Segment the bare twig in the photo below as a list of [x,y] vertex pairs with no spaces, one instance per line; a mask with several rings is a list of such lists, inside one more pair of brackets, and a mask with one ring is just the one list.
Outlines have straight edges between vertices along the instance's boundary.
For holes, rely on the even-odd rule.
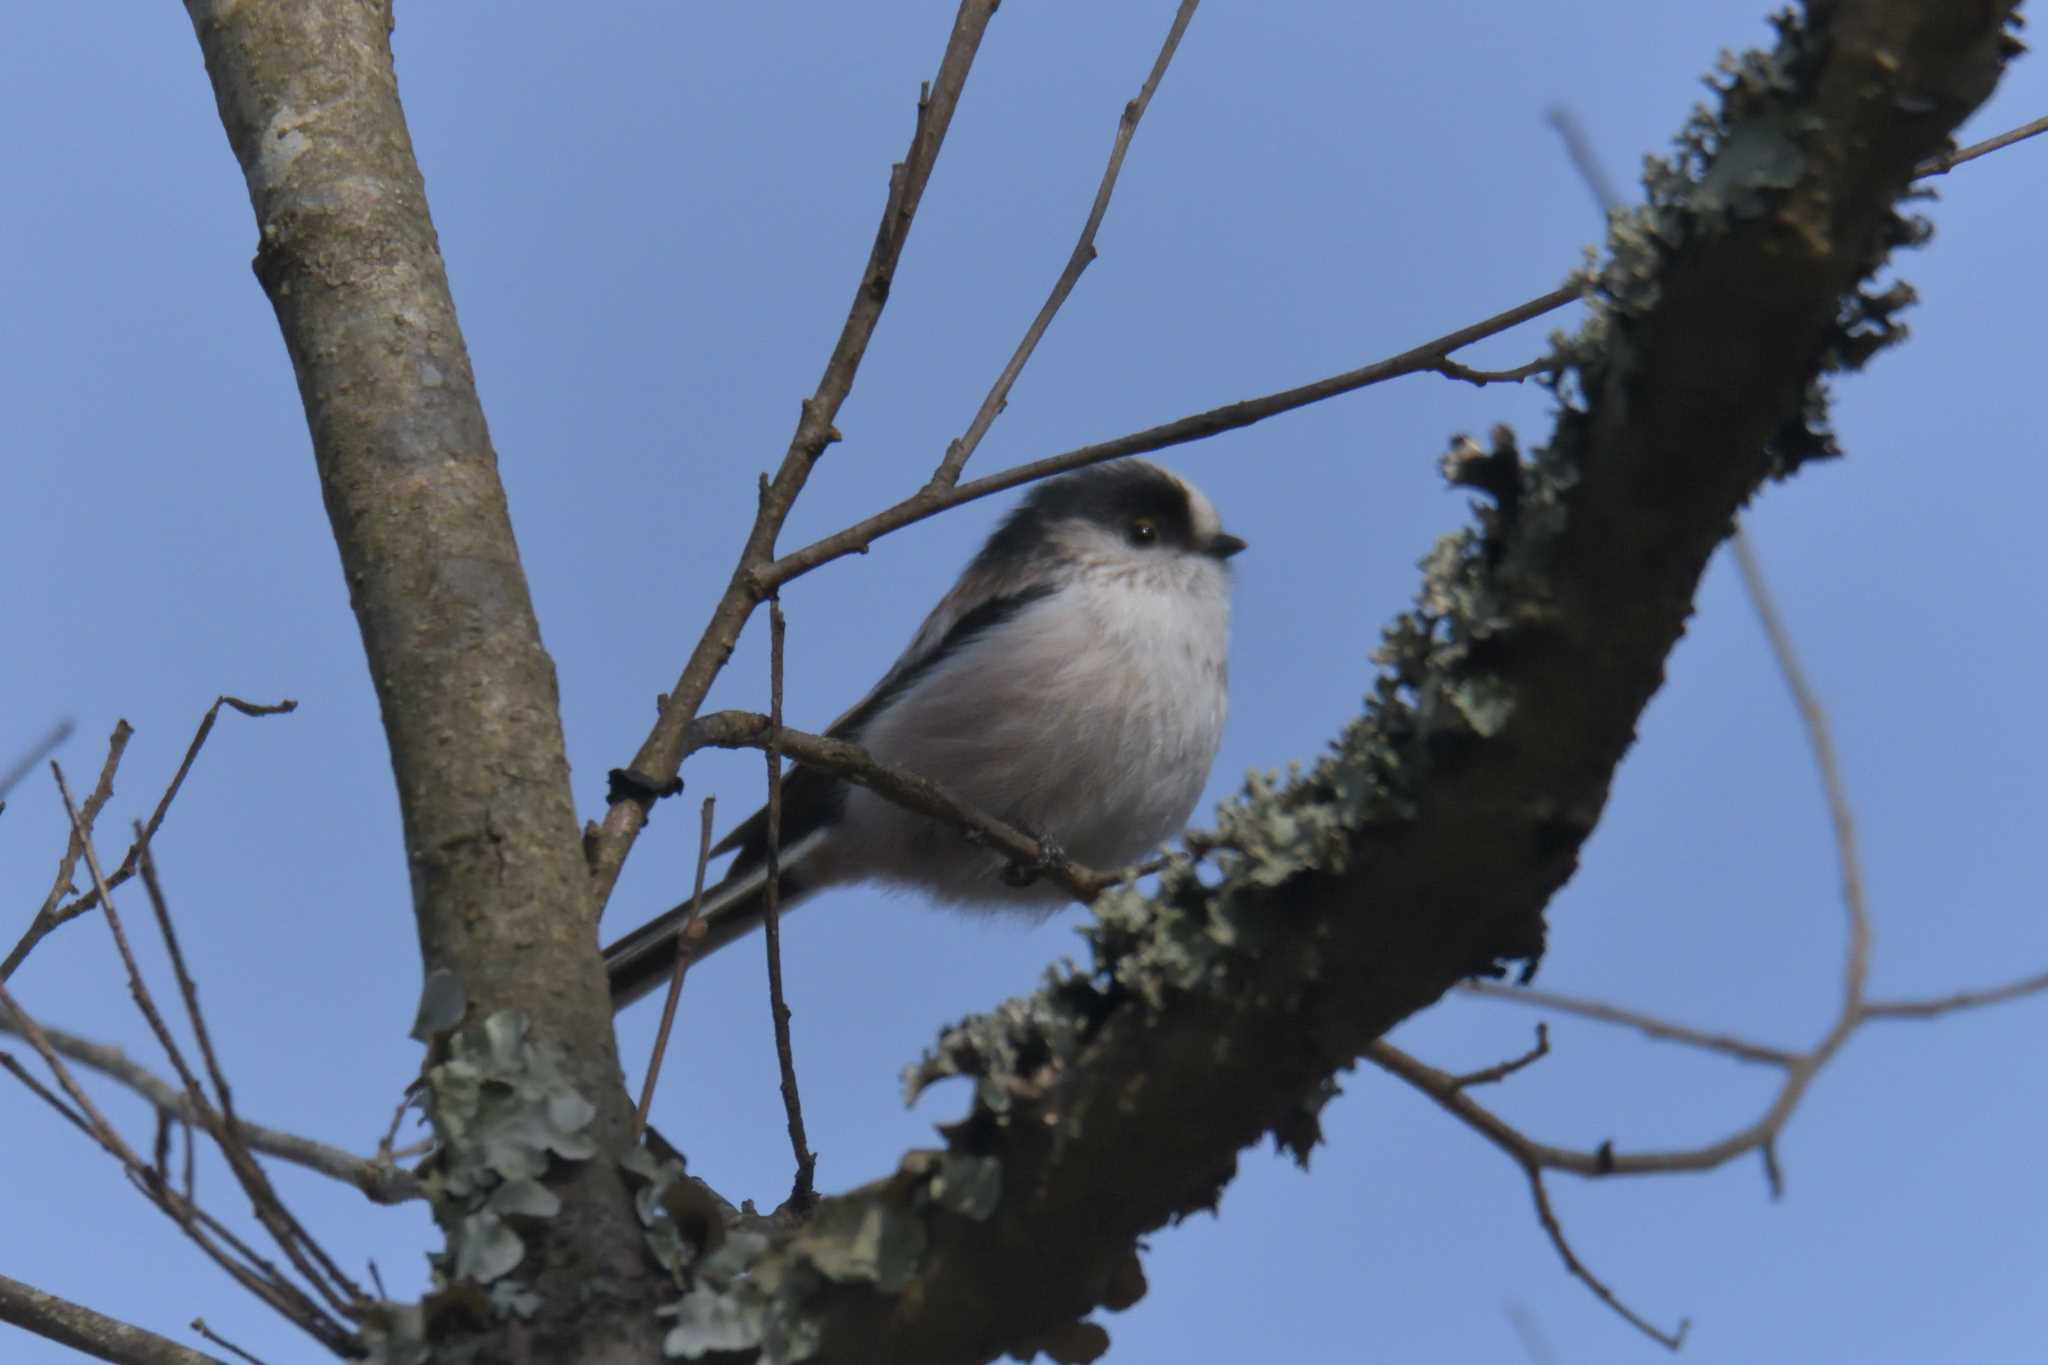
[[1573,1250],[1551,1205],[1541,1170],[1525,1167],[1537,1215],[1551,1242],[1571,1274],[1582,1281],[1601,1301],[1644,1334],[1674,1352],[1681,1348],[1690,1328],[1690,1320],[1681,1318],[1675,1331],[1666,1332],[1635,1312],[1583,1263]]
[[930,482],[933,488],[951,488],[990,426],[1006,405],[1008,396],[1057,312],[1096,255],[1095,238],[1106,213],[1129,146],[1193,16],[1199,0],[1181,0],[1160,51],[1138,95],[1126,105],[1120,118],[1111,153],[1088,215],[1068,261],[1016,349],[975,414],[966,432],[951,444]]
[[708,797],[702,802],[698,851],[689,915],[677,932],[677,951],[635,1118],[635,1139],[645,1130],[667,1044],[674,1021],[684,979],[695,944],[710,849],[712,845],[715,797]]
[[1567,107],[1558,104],[1547,111],[1546,119],[1564,142],[1569,159],[1593,195],[1602,213],[1612,213],[1620,204],[1620,198],[1603,168],[1587,134],[1574,113]]
[[1751,1152],[1759,1154],[1773,1198],[1784,1189],[1776,1143],[1813,1079],[1866,1021],[1882,1018],[1925,1018],[1999,1003],[2048,990],[2048,971],[1992,987],[1942,996],[1877,1002],[1866,1000],[1872,935],[1846,784],[1824,709],[1807,677],[1746,532],[1738,525],[1731,543],[1739,572],[1776,664],[1798,711],[1829,811],[1848,927],[1839,1005],[1831,1026],[1811,1048],[1797,1052],[1676,1024],[1631,1009],[1565,995],[1476,981],[1463,984],[1466,993],[1527,1004],[1635,1029],[1648,1036],[1779,1068],[1785,1075],[1776,1096],[1758,1120],[1716,1142],[1670,1152],[1616,1153],[1610,1143],[1590,1152],[1554,1147],[1530,1138],[1462,1094],[1473,1078],[1450,1076],[1381,1042],[1367,1056],[1417,1089],[1511,1157],[1529,1176],[1543,1223],[1570,1270],[1627,1319],[1669,1346],[1684,1334],[1665,1335],[1626,1308],[1576,1260],[1557,1227],[1541,1181],[1544,1170],[1561,1170],[1588,1177],[1705,1170]]
[[927,487],[864,520],[781,557],[761,572],[764,591],[771,591],[824,564],[853,553],[865,552],[873,541],[950,508],[1064,472],[1121,457],[1154,452],[1247,427],[1274,416],[1407,375],[1436,370],[1438,361],[1452,352],[1567,305],[1581,297],[1581,285],[1574,281],[1522,304],[1391,357],[1310,383],[1217,407],[1121,436],[1018,465],[948,489]]
[[[236,1132],[230,1098],[197,1007],[196,994],[183,963],[147,850],[146,835],[138,825],[135,845],[151,904],[164,931],[171,958],[222,1107],[218,1128],[221,1149],[252,1202],[254,1212],[295,1268],[334,1312],[346,1317],[363,1296],[337,1269],[279,1200]],[[63,803],[91,874],[98,903],[128,975],[131,995],[178,1075],[193,1109],[204,1114],[209,1108],[208,1100],[156,1005],[130,945],[92,841],[58,764],[51,764]],[[149,1168],[129,1154],[130,1175],[148,1182]]]
[[2001,1003],[2048,991],[2048,971],[1992,987],[1958,992],[1942,996],[1865,1002],[1862,1013],[1866,1019],[1929,1018]]
[[0,1068],[12,1075],[36,1096],[88,1137],[93,1136],[93,1130],[87,1119],[67,1102],[34,1077],[11,1053],[0,1053]]
[[[131,844],[118,867],[106,880],[109,887],[119,886],[134,875],[140,844],[155,837],[213,728],[221,708],[225,706],[246,717],[259,718],[294,713],[298,703],[288,698],[274,704],[253,703],[233,696],[221,695],[215,699],[203,716],[173,776],[142,829],[137,842]],[[100,894],[95,888],[60,913],[66,918],[92,908]]]
[[[424,1197],[411,1173],[306,1137],[251,1122],[238,1116],[239,1130],[250,1148],[353,1186],[379,1204],[395,1204]],[[185,1094],[126,1055],[121,1049],[45,1025],[43,1031],[56,1053],[97,1072],[135,1092],[161,1114],[216,1137],[220,1116],[211,1110],[196,1112]],[[0,1011],[0,1033],[21,1033],[4,1011]],[[24,1075],[26,1084],[37,1084]]]
[[[350,1315],[367,1299],[360,1287],[340,1268],[280,1198],[243,1137],[233,1105],[232,1094],[199,1005],[196,983],[187,969],[144,830],[137,825],[135,847],[148,900],[161,933],[202,1058],[221,1110],[217,1137],[223,1153],[261,1221],[292,1262],[340,1314]],[[113,910],[103,891],[103,903],[111,921]],[[301,1264],[300,1248],[311,1264]]]
[[260,1359],[217,1334],[200,1318],[195,1318],[190,1325],[193,1330],[212,1343],[251,1365],[265,1365]]
[[764,748],[768,783],[763,924],[772,1020],[780,1074],[780,1087],[796,1169],[788,1205],[799,1214],[808,1210],[817,1200],[813,1182],[816,1160],[807,1143],[795,1071],[781,961],[779,931],[780,854],[782,806],[782,713],[784,644],[786,625],[779,601],[770,601],[770,703],[768,742]]
[[[776,540],[814,465],[839,434],[833,423],[853,383],[889,294],[906,239],[986,28],[999,0],[962,0],[936,78],[921,91],[913,137],[904,161],[894,167],[879,229],[851,307],[814,393],[802,406],[801,416],[775,477],[764,481],[755,519],[730,580],[650,732],[634,756],[630,770],[658,789],[675,779],[684,755],[689,726],[755,608],[774,591],[766,576],[774,564]],[[632,844],[648,819],[648,798],[623,795],[614,801],[586,846],[596,907],[605,906]]]
[[1957,166],[2048,131],[2048,116],[2044,116],[2006,132],[1954,152],[1924,161],[1916,170],[1916,176],[1923,178],[1945,174]]
[[1534,376],[1555,373],[1562,368],[1563,362],[1554,356],[1545,356],[1510,369],[1492,371],[1475,369],[1447,358],[1441,358],[1428,368],[1447,377],[1482,386],[1493,383],[1518,383]]
[[[956,487],[941,489],[929,486],[877,514],[777,559],[765,575],[763,591],[772,590],[824,564],[852,553],[864,553],[875,539],[955,506],[1080,467],[1130,455],[1146,454],[1248,426],[1276,415],[1414,373],[1437,372],[1474,382],[1507,382],[1543,373],[1555,367],[1547,357],[1506,371],[1489,372],[1443,363],[1451,353],[1569,304],[1581,296],[1581,286],[1576,282],[1386,359],[1315,382],[1201,412],[1119,437],[1023,464]],[[1928,176],[2048,130],[2047,118],[1954,153],[1944,164],[1925,163],[1919,173]]]
[[72,736],[76,724],[68,718],[55,723],[0,775],[0,808],[4,808],[4,797],[38,764]]
[[123,1365],[227,1365],[223,1361],[138,1327],[0,1275],[0,1320],[97,1359]]
[[1767,637],[1774,660],[1798,710],[1823,788],[1833,828],[1842,898],[1848,921],[1848,941],[1844,965],[1843,1003],[1840,1017],[1823,1044],[1831,1052],[1857,1026],[1868,975],[1871,929],[1863,888],[1853,818],[1826,714],[1806,677],[1789,633],[1783,622],[1745,529],[1738,523],[1730,543],[1746,593]]
[[[0,982],[7,981],[43,937],[80,911],[61,911],[57,908],[62,898],[72,892],[77,863],[83,851],[83,842],[74,834],[67,838],[66,848],[46,898],[28,928],[0,966]],[[113,791],[114,777],[133,731],[125,720],[118,720],[110,736],[107,754],[98,777],[83,809],[84,824],[90,830]]]
[[1486,980],[1472,980],[1461,983],[1459,989],[1468,994],[1498,999],[1631,1028],[1651,1038],[1684,1044],[1740,1060],[1787,1068],[1797,1063],[1798,1053],[1730,1035],[1713,1033],[1681,1025],[1620,1006],[1527,987],[1517,987]]
[[14,1022],[15,1029],[35,1049],[79,1114],[84,1114],[91,1139],[120,1163],[133,1186],[152,1204],[165,1214],[204,1254],[252,1294],[338,1355],[359,1354],[359,1344],[351,1333],[224,1226],[186,1198],[169,1188],[120,1136],[89,1097],[39,1025],[21,1007],[4,986],[0,984],[0,1007]]
[[938,785],[905,770],[881,764],[855,743],[773,725],[770,717],[748,712],[723,711],[700,717],[693,726],[689,748],[767,748],[772,733],[781,752],[799,763],[828,771],[875,792],[896,805],[950,823],[979,837],[985,844],[1021,864],[1042,867],[1083,903],[1131,874],[1126,871],[1098,871],[1064,859],[1045,861],[1039,840],[958,800]]
[[1517,1163],[1528,1179],[1539,1220],[1569,1272],[1588,1286],[1608,1306],[1643,1333],[1673,1351],[1681,1345],[1689,1326],[1684,1320],[1673,1333],[1659,1328],[1629,1307],[1579,1259],[1566,1238],[1550,1202],[1542,1173],[1547,1169],[1566,1169],[1582,1175],[1600,1175],[1606,1152],[1575,1153],[1537,1143],[1464,1095],[1468,1081],[1425,1064],[1381,1039],[1367,1046],[1364,1057],[1412,1086],[1487,1139]]
[[[65,922],[92,909],[98,903],[99,891],[95,888],[59,907],[60,899],[71,892],[78,853],[75,844],[68,848],[49,895],[23,938],[0,965],[0,981],[7,980],[40,939]],[[289,698],[273,705],[253,703],[223,694],[207,709],[172,778],[144,826],[143,838],[154,838],[212,730],[222,705],[253,718],[294,712],[298,704]],[[90,830],[102,805],[111,793],[112,774],[133,730],[122,720],[114,731],[107,762],[83,811]],[[138,845],[131,844],[118,867],[106,880],[109,887],[119,886],[134,875]]]
[[1461,1090],[1477,1085],[1497,1083],[1522,1070],[1548,1055],[1550,1048],[1547,1025],[1539,1022],[1537,1026],[1535,1044],[1528,1052],[1493,1065],[1460,1075],[1453,1078],[1454,1087]]

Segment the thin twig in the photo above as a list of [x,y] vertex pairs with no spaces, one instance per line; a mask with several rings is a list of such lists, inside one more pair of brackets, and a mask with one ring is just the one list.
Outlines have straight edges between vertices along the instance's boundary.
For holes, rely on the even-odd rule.
[[[349,1316],[367,1299],[360,1287],[340,1268],[280,1198],[244,1138],[234,1109],[231,1090],[215,1049],[199,1003],[196,983],[187,969],[145,831],[137,825],[135,847],[147,897],[162,936],[187,1015],[218,1102],[220,1117],[217,1139],[229,1165],[251,1201],[255,1213],[286,1254],[336,1311]],[[295,1249],[302,1249],[313,1265],[303,1264]]]
[[2048,116],[2044,116],[2006,132],[1954,152],[1928,159],[1916,167],[1916,178],[1924,178],[1945,174],[1957,166],[2048,131]]
[[1061,882],[1077,900],[1088,902],[1104,888],[1128,878],[1128,871],[1097,871],[1063,858],[1047,862],[1037,839],[962,802],[936,784],[910,772],[880,763],[857,744],[775,725],[770,717],[748,712],[722,711],[699,717],[692,729],[690,748],[767,748],[772,734],[779,751],[796,762],[834,774],[873,791],[894,804],[973,832],[982,842],[1021,865],[1046,868],[1046,874]]
[[0,807],[4,807],[4,797],[43,760],[71,737],[75,730],[75,723],[69,718],[56,722],[24,752],[0,777]]
[[1571,162],[1594,197],[1603,214],[1612,213],[1620,204],[1620,198],[1593,148],[1589,137],[1574,113],[1567,107],[1558,105],[1547,110],[1546,119],[1562,139]]
[[1584,1283],[1601,1301],[1644,1334],[1674,1352],[1680,1350],[1690,1329],[1690,1320],[1682,1317],[1675,1331],[1667,1332],[1653,1324],[1629,1307],[1577,1257],[1566,1236],[1553,1208],[1540,1170],[1524,1166],[1539,1221],[1569,1272]]
[[[55,928],[95,907],[100,892],[95,888],[59,907],[60,898],[71,893],[77,851],[67,851],[50,893],[26,934],[0,965],[0,981],[7,980],[37,942]],[[172,778],[144,826],[145,838],[154,838],[211,731],[223,704],[249,718],[288,714],[296,710],[297,702],[287,699],[275,704],[256,704],[222,694],[207,709]],[[107,763],[85,807],[86,825],[90,829],[110,791],[113,771],[132,731],[124,720],[117,724]],[[106,880],[110,887],[121,885],[134,875],[137,846],[131,844],[118,868]]]
[[645,1129],[687,969],[697,937],[694,932],[699,920],[710,848],[713,842],[715,797],[708,797],[702,802],[698,853],[689,914],[677,932],[677,951],[635,1118],[634,1130],[636,1142]]
[[0,1274],[0,1321],[100,1360],[118,1362],[122,1365],[228,1365],[221,1360],[130,1324]]
[[1441,358],[1428,368],[1447,377],[1467,382],[1479,387],[1494,383],[1519,383],[1534,376],[1555,373],[1563,367],[1564,361],[1554,356],[1545,356],[1506,370],[1480,370],[1469,367],[1448,358]]
[[[1443,370],[1438,362],[1456,351],[1562,307],[1582,297],[1582,285],[1570,281],[1566,286],[1386,359],[1318,381],[1201,412],[1119,437],[1033,461],[943,491],[929,487],[866,519],[779,558],[764,575],[762,589],[770,592],[799,576],[847,554],[866,552],[874,540],[955,506],[1080,467],[1124,456],[1150,453],[1245,427],[1279,414],[1414,373]],[[1956,153],[1950,164],[1958,164],[2044,131],[2044,119]],[[1471,370],[1472,375],[1503,380],[1543,372],[1549,362],[1541,360],[1498,374]],[[1939,169],[1932,161],[1921,168],[1921,174],[1936,174]]]
[[229,1352],[251,1365],[265,1365],[260,1359],[217,1334],[200,1318],[195,1318],[190,1325],[192,1329],[213,1344]]
[[[63,897],[72,893],[77,864],[84,846],[75,833],[67,837],[66,846],[50,889],[28,928],[0,965],[0,982],[6,981],[44,937],[80,911],[65,913],[57,909]],[[110,736],[107,754],[98,777],[82,811],[86,827],[89,831],[112,794],[115,775],[133,731],[125,720],[118,720]]]
[[1578,1258],[1565,1237],[1551,1204],[1541,1176],[1545,1169],[1562,1169],[1586,1176],[1609,1173],[1609,1149],[1588,1153],[1572,1152],[1537,1143],[1465,1095],[1467,1079],[1433,1068],[1381,1039],[1367,1046],[1364,1058],[1411,1085],[1496,1146],[1522,1169],[1529,1180],[1539,1220],[1569,1272],[1587,1285],[1608,1306],[1648,1336],[1671,1349],[1677,1349],[1688,1329],[1683,1320],[1676,1332],[1665,1332],[1631,1309]]
[[2048,991],[2048,971],[1997,986],[1958,992],[1942,996],[1865,1002],[1862,1013],[1868,1019],[1929,1018],[1988,1006]]
[[25,1012],[4,985],[0,985],[0,1009],[13,1019],[16,1030],[34,1048],[79,1113],[85,1115],[92,1140],[120,1163],[126,1176],[146,1199],[165,1214],[204,1254],[250,1292],[338,1355],[361,1354],[355,1337],[224,1226],[160,1181],[99,1111],[36,1021]]
[[10,1053],[0,1053],[0,1068],[12,1075],[41,1100],[88,1137],[93,1136],[92,1125],[61,1096],[52,1091],[35,1077]]
[[1493,1065],[1460,1075],[1453,1078],[1454,1087],[1461,1090],[1477,1085],[1498,1083],[1547,1056],[1550,1050],[1547,1024],[1538,1022],[1535,1044],[1528,1052]]
[[962,436],[950,444],[930,483],[933,488],[951,488],[991,425],[1007,404],[1008,396],[1053,319],[1088,266],[1096,259],[1095,237],[1106,214],[1127,150],[1192,18],[1199,0],[1181,0],[1162,47],[1137,97],[1126,105],[1120,118],[1107,165],[1098,186],[1086,220],[1068,260],[1048,296]]
[[[765,576],[774,564],[777,538],[812,470],[830,444],[841,438],[833,422],[851,389],[889,294],[906,240],[985,31],[999,0],[962,0],[936,76],[921,90],[913,138],[904,160],[892,169],[889,193],[871,252],[844,324],[813,395],[803,403],[800,419],[772,482],[765,480],[753,525],[729,581],[653,727],[634,756],[629,769],[658,791],[677,777],[690,725],[755,608],[774,591]],[[629,852],[648,817],[649,799],[621,794],[585,843],[596,907],[606,905]]]
[[1794,1052],[1686,1027],[1620,1007],[1543,992],[1467,982],[1466,991],[1489,998],[1517,1000],[1636,1029],[1648,1035],[1779,1068],[1785,1073],[1776,1096],[1758,1120],[1718,1141],[1678,1151],[1620,1154],[1608,1143],[1589,1153],[1536,1142],[1462,1093],[1469,1081],[1434,1069],[1380,1041],[1367,1053],[1369,1059],[1418,1089],[1515,1160],[1529,1176],[1545,1226],[1573,1273],[1638,1327],[1672,1346],[1676,1342],[1630,1312],[1580,1266],[1556,1229],[1541,1180],[1542,1172],[1555,1169],[1586,1176],[1629,1175],[1709,1169],[1752,1151],[1758,1152],[1773,1197],[1784,1189],[1776,1142],[1813,1080],[1862,1024],[1872,1018],[1924,1017],[1996,1003],[2048,989],[2048,972],[1990,988],[1942,997],[1874,1003],[1866,1000],[1872,933],[1846,783],[1824,709],[1805,672],[1745,530],[1737,524],[1731,546],[1742,581],[1778,669],[1800,717],[1829,812],[1847,925],[1847,939],[1837,1015],[1821,1038],[1807,1051]]
[[1730,1035],[1713,1033],[1682,1025],[1619,1006],[1529,987],[1518,987],[1485,980],[1471,980],[1460,983],[1459,989],[1468,994],[1540,1008],[1630,1028],[1655,1039],[1683,1044],[1745,1061],[1787,1068],[1798,1062],[1799,1053]]
[[768,741],[764,748],[768,782],[763,926],[772,1018],[788,1132],[796,1167],[789,1205],[799,1215],[809,1209],[817,1199],[813,1184],[816,1156],[808,1149],[797,1083],[782,972],[779,931],[780,856],[782,805],[782,734],[783,668],[786,625],[779,601],[770,600],[770,709]]
[[1579,300],[1584,288],[1576,281],[1386,359],[1295,387],[1205,410],[1145,429],[1022,464],[945,490],[927,487],[868,518],[777,559],[759,573],[763,591],[773,591],[801,575],[848,554],[865,552],[874,540],[951,508],[1064,472],[1121,457],[1150,453],[1250,426],[1274,416],[1407,375],[1432,371],[1445,355]]
[[1822,785],[1833,829],[1843,904],[1848,918],[1848,943],[1845,955],[1843,1005],[1836,1031],[1844,1038],[1856,1025],[1867,982],[1872,933],[1864,892],[1853,817],[1826,713],[1805,674],[1744,527],[1738,521],[1730,544],[1747,595],[1767,638],[1774,659],[1797,708]]
[[[163,929],[194,1028],[197,1032],[223,1108],[218,1128],[221,1150],[252,1201],[253,1211],[295,1268],[335,1313],[346,1318],[362,1296],[346,1278],[332,1271],[332,1263],[276,1197],[267,1180],[236,1134],[229,1096],[196,1005],[196,993],[185,970],[148,854],[145,834],[138,825],[136,848],[152,906]],[[114,903],[95,848],[58,764],[51,764],[66,812],[83,847],[83,856],[97,894],[97,904],[111,932],[127,973],[132,997],[178,1075],[194,1111],[208,1114],[210,1103],[150,993]],[[335,1275],[332,1285],[321,1273],[323,1266]],[[146,1175],[148,1168],[137,1161],[129,1163]]]

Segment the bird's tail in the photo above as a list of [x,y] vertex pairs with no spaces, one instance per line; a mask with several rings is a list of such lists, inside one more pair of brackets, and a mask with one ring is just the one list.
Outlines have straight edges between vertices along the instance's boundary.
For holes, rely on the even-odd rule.
[[[686,901],[603,948],[614,1011],[622,1009],[667,981],[673,972],[681,929],[690,916],[690,904]],[[691,950],[692,963],[750,932],[765,917],[766,873],[759,865],[736,869],[718,884],[705,890],[699,917],[706,931]],[[783,911],[793,908],[807,894],[800,874],[785,867],[778,880],[778,908]]]

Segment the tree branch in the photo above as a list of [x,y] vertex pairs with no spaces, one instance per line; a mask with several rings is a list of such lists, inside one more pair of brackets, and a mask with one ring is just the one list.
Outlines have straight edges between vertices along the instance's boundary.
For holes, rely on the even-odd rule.
[[[271,6],[186,0],[225,132],[247,183],[259,241],[254,270],[273,307],[297,378],[321,487],[392,756],[422,958],[431,978],[448,981],[473,1020],[522,1010],[529,1037],[589,1087],[586,1134],[600,1152],[621,1152],[633,1142],[632,1104],[623,1087],[604,972],[593,945],[597,902],[581,851],[552,665],[539,634],[489,435],[398,95],[390,49],[390,0]],[[535,1221],[520,1272],[543,1309],[523,1329],[542,1332],[585,1313],[583,1294],[593,1282],[639,1285],[647,1269],[620,1251],[636,1245],[641,1229],[622,1175],[610,1160],[553,1162],[544,1179],[561,1215]],[[660,1332],[652,1318],[617,1318],[608,1348],[656,1354]],[[481,1355],[514,1356],[502,1343],[478,1344]]]
[[1582,285],[1571,283],[1383,360],[1301,385],[1199,412],[1124,435],[1032,461],[946,489],[931,485],[868,518],[779,558],[763,572],[762,582],[769,591],[847,554],[865,553],[874,540],[959,505],[1078,468],[1126,456],[1147,454],[1250,426],[1268,418],[1407,375],[1440,370],[1449,353],[1556,310],[1582,297]]
[[1059,309],[1096,255],[1094,240],[1107,211],[1125,157],[1136,130],[1172,60],[1197,7],[1198,0],[1181,0],[1159,53],[1137,96],[1126,105],[1118,124],[1112,150],[1083,227],[1068,260],[1049,295],[961,437],[952,442],[930,481],[932,488],[952,488],[961,471],[1004,406],[1015,383]]
[[[396,1204],[424,1197],[415,1178],[406,1170],[295,1134],[237,1118],[240,1134],[250,1148],[351,1185],[378,1204]],[[126,1055],[120,1048],[45,1025],[41,1029],[55,1053],[96,1071],[139,1095],[156,1110],[219,1139],[219,1117],[210,1107],[203,1113],[196,1110],[185,1094]],[[22,1031],[4,1010],[0,1010],[0,1032],[20,1035]]]
[[[962,0],[937,75],[920,94],[915,131],[905,160],[893,168],[882,220],[855,298],[814,394],[803,403],[800,420],[774,478],[763,482],[757,513],[730,580],[654,726],[633,759],[630,769],[657,790],[674,779],[685,755],[690,724],[755,608],[775,591],[767,573],[774,561],[776,540],[815,463],[840,435],[833,423],[854,382],[886,301],[913,221],[987,25],[996,11],[998,0]],[[598,906],[607,901],[631,846],[648,818],[646,798],[615,799],[585,847]]]
[[1060,882],[1079,901],[1086,903],[1107,887],[1129,878],[1128,870],[1094,870],[1053,853],[1036,838],[957,799],[939,785],[916,774],[882,764],[855,743],[774,725],[767,715],[729,710],[698,717],[692,728],[687,749],[693,752],[700,747],[765,749],[773,742],[790,759],[837,775],[877,793],[898,806],[950,824],[1013,860]]
[[184,1346],[149,1331],[0,1275],[0,1319],[44,1338],[114,1365],[227,1365],[221,1359]]

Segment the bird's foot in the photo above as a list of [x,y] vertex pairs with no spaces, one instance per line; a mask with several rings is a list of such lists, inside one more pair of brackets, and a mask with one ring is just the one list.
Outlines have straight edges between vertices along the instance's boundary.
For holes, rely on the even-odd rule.
[[1000,875],[1005,884],[1020,889],[1033,885],[1043,877],[1065,867],[1069,860],[1063,848],[1049,837],[1034,835],[1039,845],[1038,856],[1029,860],[1013,860],[1006,864]]

